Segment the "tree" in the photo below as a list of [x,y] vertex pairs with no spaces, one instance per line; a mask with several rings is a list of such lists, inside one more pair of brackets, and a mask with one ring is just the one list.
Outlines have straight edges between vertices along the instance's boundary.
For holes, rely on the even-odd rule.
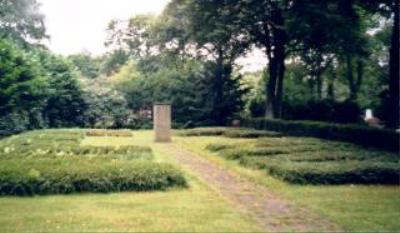
[[399,96],[400,88],[400,32],[400,0],[366,0],[364,1],[360,1],[360,5],[364,7],[368,10],[374,13],[379,13],[384,16],[388,18],[392,19],[392,27],[391,40],[389,54],[389,86],[387,99],[389,112],[386,114],[388,117],[388,125],[394,128],[398,128],[400,124],[400,100]]
[[72,63],[82,75],[88,78],[95,78],[99,76],[100,74],[100,59],[93,58],[91,54],[87,52],[82,52],[84,53],[76,54],[68,56],[68,61],[69,59]]
[[62,57],[56,56],[45,50],[37,50],[36,53],[39,58],[41,66],[43,70],[42,72],[46,74],[49,94],[46,100],[46,103],[43,109],[43,117],[49,127],[61,127],[82,126],[84,122],[83,116],[86,109],[86,104],[83,98],[83,92],[82,88],[78,82],[78,75],[74,72],[73,65],[66,59]]
[[47,95],[48,86],[46,82],[46,76],[38,70],[39,63],[25,52],[13,44],[0,39],[0,121],[5,124],[0,124],[1,130],[12,132],[25,130],[43,126],[41,111],[45,104]]
[[48,37],[45,32],[44,17],[39,11],[39,3],[35,0],[2,0],[0,6],[0,38],[4,39],[5,38],[21,42],[25,42],[40,41],[40,40]]
[[[231,103],[229,100],[230,96],[224,94],[229,93],[226,89],[235,78],[232,78],[233,65],[236,58],[245,52],[249,45],[249,41],[247,34],[240,27],[236,27],[232,22],[233,18],[226,9],[220,8],[215,6],[216,3],[212,1],[172,1],[166,9],[172,19],[185,22],[185,24],[173,23],[166,27],[176,28],[176,24],[186,29],[179,34],[176,33],[168,39],[178,41],[178,48],[181,47],[181,41],[196,48],[198,57],[207,60],[212,60],[216,65],[209,64],[208,68],[214,72],[213,87],[214,104],[213,111],[214,114],[212,118],[218,125],[225,125],[228,118],[225,114],[231,112]],[[177,33],[178,29],[167,29]],[[231,88],[239,88],[237,87],[231,86]],[[176,4],[180,4],[178,8]]]
[[129,124],[129,118],[130,112],[128,107],[128,103],[122,93],[114,89],[112,85],[110,85],[106,82],[100,78],[96,79],[83,79],[82,84],[84,91],[83,95],[87,106],[85,113],[84,111],[85,126],[89,127],[102,128],[118,128],[131,126]]
[[389,94],[389,105],[393,110],[393,114],[390,114],[389,121],[389,126],[396,128],[400,127],[400,100],[399,95],[400,89],[399,91],[400,82],[399,84],[400,76],[400,0],[394,0],[394,2],[391,6],[393,13],[393,29],[391,42],[390,55],[390,71]]

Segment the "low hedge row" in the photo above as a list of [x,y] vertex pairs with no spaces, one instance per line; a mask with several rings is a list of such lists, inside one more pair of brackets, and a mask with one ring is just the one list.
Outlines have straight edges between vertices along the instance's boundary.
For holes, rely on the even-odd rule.
[[397,163],[387,163],[383,162],[379,163],[372,163],[368,161],[364,162],[358,162],[360,161],[352,162],[348,161],[346,164],[335,162],[312,163],[302,162],[294,162],[268,163],[265,165],[269,173],[291,183],[302,184],[400,184],[400,165]]
[[196,128],[182,131],[177,134],[180,136],[224,136],[230,138],[250,138],[271,137],[281,137],[282,135],[281,133],[277,132],[268,131],[243,128],[216,127],[204,127],[200,128]]
[[101,137],[107,136],[116,137],[132,137],[133,135],[131,131],[129,130],[112,130],[96,129],[92,129],[94,130],[90,130],[86,131],[86,136]]
[[198,127],[200,128],[196,128],[185,130],[183,130],[179,132],[178,133],[179,136],[220,136],[224,134],[229,128],[223,127]]
[[233,145],[223,144],[209,144],[204,148],[207,150],[212,152],[216,152],[229,149],[233,149],[236,148],[236,145],[232,144]]
[[269,137],[281,137],[282,135],[281,133],[268,131],[261,130],[247,129],[232,129],[224,132],[223,136],[230,138],[250,138]]
[[103,146],[80,146],[85,131],[77,130],[44,130],[42,131],[32,131],[0,140],[0,195],[21,195],[65,194],[77,192],[106,192],[129,191],[164,190],[171,187],[180,186],[186,186],[186,182],[182,173],[173,166],[152,161],[153,155],[150,147],[136,146]]
[[244,126],[261,130],[269,130],[281,132],[287,135],[300,136],[309,136],[327,139],[346,141],[365,146],[375,147],[393,151],[399,151],[399,145],[400,139],[399,134],[392,130],[374,128],[365,126],[345,124],[338,124],[321,122],[305,121],[293,121],[259,118],[255,118],[251,119],[244,119],[243,124]]
[[139,191],[162,190],[173,187],[182,187],[186,186],[186,182],[182,173],[174,167],[168,164],[163,164],[146,161],[135,162],[117,161],[112,161],[98,158],[94,159],[84,159],[76,158],[23,160],[14,160],[2,161],[0,165],[0,195],[15,195],[22,196],[52,194],[67,194],[77,192],[106,192],[129,191]]
[[210,151],[215,152],[220,156],[227,159],[236,160],[242,165],[248,167],[266,170],[272,175],[291,183],[306,184],[400,184],[400,167],[398,154],[392,152],[369,148],[368,150],[362,147],[347,143],[335,142],[319,139],[295,137],[285,137],[283,138],[265,138],[254,141],[247,141],[245,145],[225,144],[219,143],[206,145],[206,149]]
[[225,158],[234,160],[242,157],[251,156],[271,156],[283,154],[286,154],[290,152],[289,150],[281,148],[256,148],[252,149],[229,149],[220,151],[219,155]]
[[325,184],[396,184],[400,184],[400,164],[393,162],[382,162],[360,161],[346,161],[345,163],[336,161],[324,161],[316,162],[296,161],[273,159],[266,157],[243,157],[239,159],[239,163],[244,166],[260,169],[266,169],[268,173],[278,178],[290,183],[301,184]]
[[74,147],[70,146],[49,146],[47,147],[39,144],[32,146],[24,147],[23,145],[19,147],[13,146],[5,147],[0,155],[1,155],[0,159],[28,158],[50,158],[66,156],[95,156],[106,157],[110,159],[118,159],[127,160],[142,159],[149,160],[153,159],[153,155],[150,147],[136,146],[119,146],[121,147],[103,146],[98,147],[92,146],[83,146],[75,145]]

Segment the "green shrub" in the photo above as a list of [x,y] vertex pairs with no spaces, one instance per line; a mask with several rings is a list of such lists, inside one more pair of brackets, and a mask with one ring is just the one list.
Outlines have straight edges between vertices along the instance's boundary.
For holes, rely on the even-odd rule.
[[145,161],[139,162],[113,161],[98,158],[94,159],[70,158],[61,158],[63,159],[15,160],[9,160],[0,164],[0,195],[18,195],[22,196],[40,194],[65,194],[77,192],[104,192],[137,191],[162,190],[172,187],[182,187],[186,186],[186,182],[181,172],[174,167],[168,164],[163,164]]
[[236,145],[220,144],[210,144],[208,145],[207,145],[205,149],[210,151],[212,152],[216,152],[228,149],[232,149],[236,147]]
[[178,134],[180,136],[220,136],[224,134],[229,128],[225,127],[199,127],[201,128],[197,128],[180,131]]
[[137,159],[142,159],[149,160],[153,159],[153,155],[150,147],[136,146],[122,146],[118,147],[106,146],[97,147],[91,146],[78,146],[80,147],[72,148],[71,155],[95,156],[99,156],[106,157],[112,159],[130,160]]
[[269,137],[281,137],[282,135],[281,133],[268,131],[261,130],[247,129],[232,129],[224,132],[223,134],[225,137],[234,138],[250,138]]
[[266,167],[266,165],[270,160],[269,156],[243,156],[238,159],[240,165],[247,167],[258,169],[265,169]]
[[264,169],[276,177],[291,183],[308,184],[345,184],[350,183],[359,184],[400,184],[398,177],[400,173],[399,157],[396,153],[374,149],[367,149],[348,143],[334,142],[320,139],[293,137],[284,137],[280,138],[264,138],[253,141],[248,141],[243,147],[238,146],[231,148],[223,144],[210,144],[209,147],[217,152],[221,156],[227,159],[237,160],[243,166],[259,169]]
[[132,137],[133,135],[131,131],[129,130],[109,130],[99,129],[95,129],[93,130],[88,130],[86,133],[87,136],[100,137],[108,136],[115,137]]
[[104,192],[127,191],[164,190],[170,187],[185,186],[186,182],[181,172],[171,165],[153,162],[153,154],[150,147],[134,146],[124,146],[116,147],[104,146],[100,147],[88,146],[80,146],[80,142],[83,137],[83,131],[71,130],[46,130],[44,131],[33,131],[0,140],[0,195],[20,195],[53,194],[80,192]]
[[289,150],[282,149],[276,148],[255,148],[253,149],[229,149],[221,151],[219,154],[221,156],[228,159],[234,159],[232,160],[238,159],[242,157],[249,156],[272,156],[276,155],[289,153]]
[[275,163],[271,162],[264,164],[269,173],[291,183],[304,184],[399,184],[400,180],[400,165],[397,163],[373,162],[366,161],[362,162],[356,161],[347,161],[346,163],[336,162],[309,163],[307,162],[283,162]]
[[345,141],[365,146],[380,148],[393,151],[399,151],[399,140],[400,142],[399,134],[392,130],[373,128],[365,126],[346,124],[339,124],[308,121],[291,121],[272,119],[257,118],[253,119],[246,119],[242,122],[244,126],[259,129],[276,131],[281,132],[287,135],[300,136],[306,136]]
[[309,162],[311,161],[301,162],[293,162],[285,160],[273,159],[266,157],[241,157],[238,162],[244,166],[259,169],[265,169],[272,175],[287,182],[298,184],[382,184],[400,184],[400,164],[393,162],[384,162],[356,161],[348,160],[344,163],[339,161]]
[[293,153],[285,156],[285,158],[291,161],[307,161],[311,162],[334,161],[341,161],[344,163],[349,160],[355,160],[362,161],[367,160],[373,162],[398,162],[398,157],[392,154],[383,152],[371,152],[359,150],[357,151],[348,151],[322,150],[314,150],[316,151],[311,151],[299,153]]

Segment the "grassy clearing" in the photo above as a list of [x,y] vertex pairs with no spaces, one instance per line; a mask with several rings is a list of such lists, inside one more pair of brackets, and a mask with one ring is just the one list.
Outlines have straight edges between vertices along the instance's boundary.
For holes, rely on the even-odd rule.
[[[261,230],[254,221],[236,209],[218,193],[195,178],[185,171],[189,189],[171,189],[167,192],[130,192],[107,194],[80,194],[26,197],[0,197],[0,232],[133,232],[217,232],[253,232]],[[130,146],[151,147],[153,154],[153,161],[176,165],[171,155],[160,149],[162,145],[152,143],[152,131],[134,131],[134,137],[86,137],[81,142],[81,146],[106,147],[117,147]]]
[[[176,137],[174,141],[197,153],[202,156],[238,173],[240,176],[258,183],[300,205],[311,209],[317,213],[327,217],[341,226],[348,231],[398,231],[400,228],[400,193],[400,189],[398,185],[298,185],[288,183],[269,175],[263,170],[255,169],[251,167],[245,167],[240,164],[238,160],[228,160],[220,156],[216,156],[215,150],[220,151],[224,149],[231,149],[236,146],[243,149],[254,147],[254,145],[262,146],[269,145],[279,145],[284,148],[290,145],[294,146],[319,145],[321,152],[325,152],[335,148],[355,148],[350,144],[335,142],[324,144],[318,139],[292,137],[251,139],[236,139],[221,137]],[[391,160],[391,156],[385,156],[383,152],[379,154]],[[212,143],[215,152],[209,150]],[[366,154],[375,152],[370,150]]]
[[1,197],[0,202],[0,232],[119,232],[216,232],[261,231],[258,227],[248,218],[229,205],[225,200],[207,187],[194,180],[190,180],[190,189],[172,190],[168,192],[136,193],[96,194],[45,196],[25,198]]
[[4,139],[0,141],[0,195],[18,195],[23,196],[39,194],[55,194],[81,192],[108,192],[131,191],[163,190],[173,187],[186,187],[186,182],[182,173],[172,165],[152,161],[153,155],[150,147],[129,145],[96,147],[92,145],[80,145],[83,135],[83,131],[75,130],[54,130],[50,131],[35,131]]

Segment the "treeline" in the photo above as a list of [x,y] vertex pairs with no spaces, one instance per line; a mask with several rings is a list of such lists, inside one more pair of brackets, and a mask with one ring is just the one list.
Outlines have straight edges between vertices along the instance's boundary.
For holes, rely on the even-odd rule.
[[[363,110],[370,108],[390,127],[399,127],[399,0],[359,1],[355,0],[305,1],[236,0],[232,1],[208,0],[175,0],[170,2],[161,16],[146,15],[134,17],[127,21],[119,20],[112,21],[109,26],[109,40],[105,43],[115,51],[123,52],[150,71],[144,75],[149,83],[153,72],[165,69],[185,70],[185,64],[195,61],[205,67],[210,75],[210,92],[208,104],[211,110],[208,116],[216,125],[230,124],[230,120],[244,114],[248,116],[264,116],[272,118],[301,119],[358,123],[362,121]],[[257,74],[241,74],[237,59],[256,49],[264,51],[266,70]],[[256,75],[259,81],[254,85],[250,85],[251,92],[246,94],[246,83]],[[230,94],[236,86],[241,101],[232,101]],[[161,65],[152,63],[167,57],[168,62]],[[163,96],[167,101],[174,97]],[[232,108],[236,103],[238,108]]]
[[[54,55],[41,44],[47,36],[38,4],[31,0],[6,1],[2,6],[0,18],[0,130],[6,132],[49,127],[90,127],[137,128],[150,126],[149,112],[154,102],[167,102],[173,104],[173,113],[176,124],[183,127],[206,125],[230,125],[234,119],[245,117],[261,117],[360,123],[363,108],[372,108],[391,127],[398,127],[399,97],[399,24],[399,0],[360,1],[354,0],[304,1],[236,0],[232,1],[202,0],[172,0],[160,16],[140,15],[127,20],[113,20],[108,24],[107,54],[97,57],[84,53],[63,57]],[[243,73],[238,59],[255,50],[261,50],[265,55],[265,71]]]

